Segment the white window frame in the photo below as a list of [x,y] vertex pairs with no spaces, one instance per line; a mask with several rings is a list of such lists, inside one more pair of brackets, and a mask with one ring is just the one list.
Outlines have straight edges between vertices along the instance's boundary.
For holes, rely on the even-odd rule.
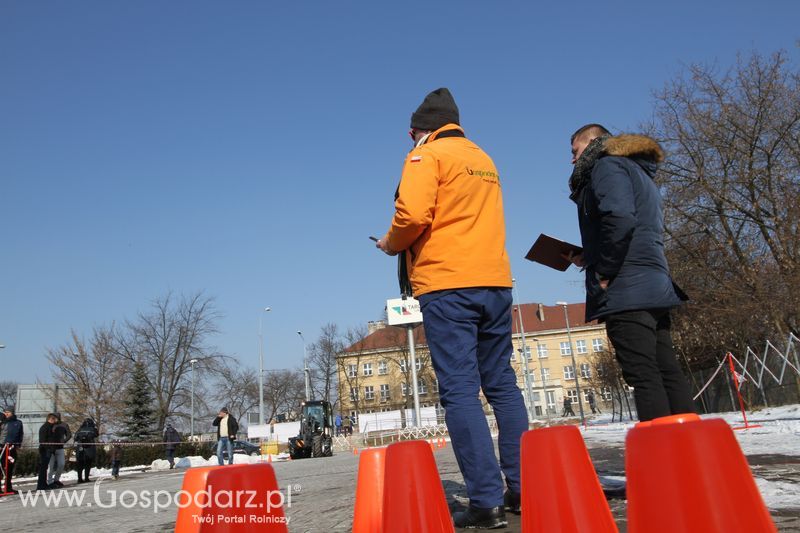
[[371,362],[367,363],[363,363],[363,375],[366,376],[371,376],[373,375],[372,364]]
[[358,365],[356,364],[349,364],[348,367],[348,377],[357,377],[358,373]]
[[586,340],[582,339],[578,339],[577,341],[576,339],[576,353],[579,354],[584,354],[588,353],[587,344],[586,345]]
[[358,401],[359,396],[358,387],[350,387],[350,400],[354,402]]
[[375,396],[374,390],[374,386],[370,385],[366,386],[365,387],[365,399],[368,400],[374,400]]
[[556,405],[555,395],[555,391],[551,390],[547,390],[545,396],[546,400],[548,409],[555,409]]
[[381,384],[380,387],[380,395],[381,401],[386,401],[390,399],[390,388],[388,384]]
[[591,367],[589,363],[581,363],[580,366],[580,374],[583,379],[590,379],[591,377]]
[[604,351],[604,346],[603,339],[599,338],[594,338],[596,339],[592,339],[592,344],[593,350],[595,353]]
[[564,365],[563,368],[563,372],[564,380],[571,380],[575,379],[575,370],[573,366],[571,365]]
[[543,367],[540,372],[543,382],[549,381],[550,377],[550,369],[545,367]]
[[386,360],[380,360],[378,364],[378,375],[386,375],[388,372],[388,365]]
[[562,356],[567,356],[571,355],[571,346],[569,342],[570,341],[563,341],[561,342],[560,343],[560,352]]
[[570,398],[570,399],[574,405],[578,402],[578,394],[576,389],[568,389],[565,391],[565,395]]
[[537,344],[537,354],[539,358],[547,358],[548,356],[548,352],[547,345],[542,343],[538,343],[540,344]]

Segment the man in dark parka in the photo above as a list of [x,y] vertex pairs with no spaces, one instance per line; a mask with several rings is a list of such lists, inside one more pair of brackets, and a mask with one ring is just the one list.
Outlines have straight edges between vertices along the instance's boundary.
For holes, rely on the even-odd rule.
[[597,124],[590,124],[579,129],[571,138],[574,170],[570,179],[571,199],[576,202],[584,254],[569,259],[586,270],[586,320],[604,320],[626,383],[633,387],[639,419],[643,421],[670,415],[695,411],[688,384],[676,359],[670,332],[670,310],[688,298],[673,282],[669,273],[663,242],[664,224],[661,200],[654,178],[658,163],[662,162],[665,155],[656,141],[643,135],[623,135],[612,137],[605,128]]

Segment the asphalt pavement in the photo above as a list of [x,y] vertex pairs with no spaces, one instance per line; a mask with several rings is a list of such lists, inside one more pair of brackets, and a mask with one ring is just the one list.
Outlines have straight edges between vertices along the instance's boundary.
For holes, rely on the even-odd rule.
[[[128,473],[119,479],[81,485],[70,485],[61,491],[47,491],[52,497],[62,492],[60,505],[44,505],[41,500],[35,504],[23,502],[19,495],[0,499],[1,531],[27,531],[91,532],[100,531],[139,532],[173,531],[178,508],[169,498],[181,489],[184,470]],[[351,531],[358,458],[350,453],[338,453],[332,457],[275,463],[273,465],[282,492],[291,491],[291,501],[285,508],[291,532],[321,533]],[[450,445],[436,450],[435,457],[451,510],[463,509],[467,503],[465,488]],[[749,456],[750,465],[760,477],[800,484],[800,460],[795,456]],[[595,467],[601,475],[623,475],[624,465],[622,447],[604,444],[592,447],[590,451]],[[800,508],[771,513],[780,531],[800,533]],[[610,500],[610,506],[621,532],[625,532],[625,500]],[[509,515],[509,531],[520,531],[519,516]],[[27,492],[34,487],[35,483],[23,483],[15,487]],[[81,502],[66,503],[68,494],[73,499],[84,498]],[[145,501],[145,495],[149,495],[150,502]]]

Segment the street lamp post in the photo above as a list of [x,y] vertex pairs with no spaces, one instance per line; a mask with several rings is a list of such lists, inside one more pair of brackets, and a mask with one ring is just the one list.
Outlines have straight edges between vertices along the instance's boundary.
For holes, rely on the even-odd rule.
[[528,402],[528,417],[530,423],[535,419],[535,408],[533,398],[532,386],[530,376],[525,337],[525,334],[518,292],[516,288],[516,280],[512,278],[513,289],[517,295],[517,304],[516,308],[521,336],[522,355],[524,379],[526,390],[526,394]]
[[195,380],[194,371],[194,364],[199,361],[196,359],[190,359],[191,371],[191,419],[190,426],[191,440],[194,441],[194,402],[195,398],[194,389]]
[[[544,410],[547,420],[547,424],[549,427],[550,423],[549,404],[547,394],[547,386],[543,363],[539,360],[540,368],[540,372],[542,383],[543,405]],[[538,346],[541,340],[537,338],[533,338],[532,341],[536,342],[537,346],[537,354],[538,352]]]
[[262,325],[263,313],[271,311],[271,307],[265,307],[259,316],[259,381],[258,379],[259,387],[259,425],[265,423],[264,416],[263,380],[263,375],[264,371],[263,364],[263,342]]
[[582,404],[580,385],[579,381],[580,377],[578,370],[574,353],[569,320],[568,315],[567,302],[556,302],[556,305],[562,306],[564,313],[570,353],[573,367],[575,374],[576,388],[578,399],[578,405],[580,412],[581,421],[582,425],[586,426],[584,411]]
[[304,374],[305,396],[306,401],[311,401],[310,386],[310,373],[309,369],[307,365],[307,357],[306,342],[303,335],[301,331],[298,330],[297,333],[300,337],[303,343],[303,358]]

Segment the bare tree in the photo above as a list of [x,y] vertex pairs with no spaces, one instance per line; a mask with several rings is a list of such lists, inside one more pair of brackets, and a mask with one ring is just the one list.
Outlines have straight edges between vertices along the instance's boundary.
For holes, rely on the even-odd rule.
[[[413,407],[413,383],[407,332],[405,327],[391,327],[391,345],[397,348],[396,356],[392,358],[393,364],[397,365],[403,377],[403,383],[398,384],[397,397],[403,399],[403,403],[397,407],[409,409]],[[436,381],[430,357],[430,353],[427,347],[415,346],[415,354],[417,370],[417,379],[420,384],[431,385]],[[405,385],[405,395],[402,389]]]
[[18,383],[11,381],[0,381],[0,402],[3,407],[14,405],[16,402],[17,393],[17,389]]
[[657,178],[664,191],[668,254],[673,275],[692,297],[694,303],[676,317],[675,341],[692,365],[707,370],[729,349],[743,349],[745,345],[759,343],[768,338],[786,338],[789,332],[797,333],[800,322],[800,166],[800,73],[792,69],[783,52],[767,57],[756,54],[739,59],[735,67],[721,73],[712,67],[696,65],[656,94],[656,108],[650,132],[660,140],[669,155]]
[[140,313],[136,320],[126,322],[127,329],[116,336],[116,346],[119,354],[131,362],[140,361],[148,371],[147,376],[155,397],[158,424],[161,431],[168,417],[175,416],[185,417],[190,400],[190,377],[191,361],[196,359],[195,369],[201,376],[206,372],[218,370],[225,357],[208,344],[209,338],[218,332],[216,323],[221,316],[216,310],[213,299],[200,293],[176,298],[171,293],[154,301],[149,311]]
[[67,421],[73,423],[82,421],[85,417],[92,417],[101,432],[114,430],[120,425],[124,399],[120,391],[124,389],[127,383],[130,366],[128,362],[118,356],[114,347],[115,332],[113,327],[96,327],[87,343],[73,331],[71,342],[56,348],[48,349],[47,358],[52,366],[52,375],[58,387],[56,394],[59,409]]
[[236,360],[220,365],[217,370],[213,396],[221,409],[225,405],[229,410],[230,414],[240,421],[245,414],[257,408],[259,404],[258,383],[258,373],[255,369],[241,367]]
[[284,414],[288,417],[298,412],[300,405],[305,398],[305,385],[302,369],[282,370],[271,371],[266,377],[264,385],[265,415],[267,421],[274,420],[279,414]]
[[329,323],[322,327],[319,338],[309,346],[310,364],[313,370],[312,375],[312,389],[322,399],[331,402],[332,396],[336,391],[337,355],[344,347],[337,324]]

